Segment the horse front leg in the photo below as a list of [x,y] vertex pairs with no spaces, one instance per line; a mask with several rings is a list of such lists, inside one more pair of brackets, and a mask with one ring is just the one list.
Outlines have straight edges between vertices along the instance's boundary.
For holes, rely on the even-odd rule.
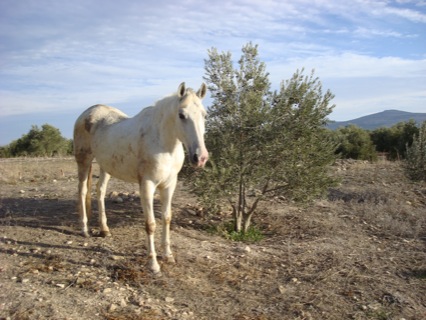
[[157,260],[157,254],[155,248],[154,236],[156,228],[156,224],[155,220],[153,203],[155,188],[154,184],[146,181],[140,183],[140,191],[141,203],[143,210],[145,218],[145,227],[147,238],[147,245],[149,260],[149,266],[150,270],[154,273],[160,273],[160,267]]
[[172,217],[172,212],[171,207],[172,199],[175,189],[177,181],[175,180],[168,186],[164,188],[160,188],[160,198],[162,209],[162,244],[164,257],[167,262],[171,263],[175,263],[174,257],[170,247],[170,225]]
[[103,237],[107,237],[111,236],[110,230],[109,229],[107,225],[107,220],[105,208],[105,198],[107,187],[107,185],[109,181],[111,176],[107,173],[101,168],[100,173],[99,179],[97,185],[97,195],[99,215],[98,217],[100,229],[100,236]]

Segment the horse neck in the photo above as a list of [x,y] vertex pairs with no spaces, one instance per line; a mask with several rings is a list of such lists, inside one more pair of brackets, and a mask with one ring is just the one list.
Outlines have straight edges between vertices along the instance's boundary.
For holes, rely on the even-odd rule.
[[177,112],[176,107],[178,97],[174,95],[165,98],[157,102],[154,108],[154,123],[158,125],[158,135],[160,139],[160,143],[167,149],[174,150],[178,146],[183,144],[178,140],[176,132],[176,128]]

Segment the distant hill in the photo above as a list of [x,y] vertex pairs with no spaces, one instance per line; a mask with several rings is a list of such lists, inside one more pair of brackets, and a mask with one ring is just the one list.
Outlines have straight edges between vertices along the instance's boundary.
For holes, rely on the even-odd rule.
[[352,124],[364,129],[369,130],[373,130],[382,127],[391,127],[396,124],[400,122],[406,122],[412,119],[419,124],[426,120],[426,113],[415,113],[407,112],[396,110],[385,110],[385,111],[373,114],[355,119],[346,121],[336,121],[329,124],[327,128],[334,130],[340,127],[344,127]]

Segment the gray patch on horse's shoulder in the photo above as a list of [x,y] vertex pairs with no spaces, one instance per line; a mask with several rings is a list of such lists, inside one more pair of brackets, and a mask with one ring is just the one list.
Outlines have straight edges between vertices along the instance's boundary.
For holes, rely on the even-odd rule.
[[89,117],[85,119],[84,124],[85,130],[90,133],[92,126],[93,124],[92,119],[89,115]]

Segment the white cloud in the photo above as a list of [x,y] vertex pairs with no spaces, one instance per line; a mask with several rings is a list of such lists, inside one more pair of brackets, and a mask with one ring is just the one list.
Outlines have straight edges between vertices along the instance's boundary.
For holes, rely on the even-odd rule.
[[[232,51],[235,62],[241,56],[241,47],[249,41],[259,45],[260,58],[266,62],[272,83],[277,86],[281,80],[290,78],[297,68],[305,67],[307,72],[314,68],[318,76],[336,95],[337,111],[352,108],[354,104],[373,105],[378,107],[381,103],[418,106],[424,103],[425,95],[420,86],[425,82],[426,66],[424,50],[425,32],[424,1],[398,0],[399,4],[387,1],[364,0],[342,1],[327,0],[263,1],[238,0],[230,1],[220,0],[211,2],[207,5],[194,0],[120,1],[81,0],[62,2],[51,0],[0,1],[0,111],[2,116],[27,113],[37,110],[80,109],[96,103],[107,103],[124,107],[129,114],[175,90],[180,82],[186,81],[188,85],[198,87],[204,74],[204,61],[207,57],[207,49],[215,47],[222,51]],[[372,89],[373,85],[384,84]]]
[[397,77],[402,79],[409,78],[426,78],[426,59],[418,60],[413,60],[390,56],[386,57],[376,57],[348,52],[347,53],[317,56],[312,56],[308,58],[292,58],[285,61],[279,61],[272,68],[276,70],[282,66],[285,70],[294,69],[305,67],[308,70],[315,69],[322,77],[333,78],[357,78],[388,77],[393,78]]
[[423,13],[415,10],[403,8],[404,9],[392,7],[386,7],[384,10],[385,14],[397,16],[411,21],[416,22],[426,23],[426,14]]
[[406,38],[415,38],[416,36],[417,35],[409,34],[405,34],[397,31],[391,30],[386,30],[374,29],[362,27],[358,27],[353,32],[355,36],[370,38],[377,37],[385,37]]
[[267,67],[271,74],[272,83],[277,84],[282,80],[287,79],[298,69],[305,68],[305,73],[309,74],[311,70],[315,68],[315,75],[319,77],[323,85],[323,90],[330,89],[335,95],[334,103],[336,107],[330,118],[338,120],[348,120],[352,118],[381,111],[385,109],[401,109],[414,112],[425,112],[426,90],[424,83],[426,83],[426,59],[420,60],[412,60],[395,57],[375,57],[350,53],[346,53],[338,55],[322,56],[303,59],[292,59],[286,62],[270,62]]

